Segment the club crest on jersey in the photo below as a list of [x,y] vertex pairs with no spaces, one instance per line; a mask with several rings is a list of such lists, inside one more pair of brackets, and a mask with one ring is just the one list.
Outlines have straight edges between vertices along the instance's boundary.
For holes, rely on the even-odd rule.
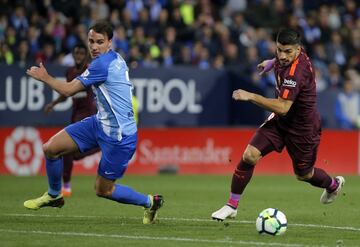
[[297,85],[296,81],[295,81],[291,79],[284,79],[283,84],[282,82],[282,86],[289,87],[296,87],[296,83]]

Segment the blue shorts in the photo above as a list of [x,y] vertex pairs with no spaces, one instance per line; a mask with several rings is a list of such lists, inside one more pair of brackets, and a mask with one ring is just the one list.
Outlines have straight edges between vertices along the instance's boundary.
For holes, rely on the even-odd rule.
[[106,135],[103,131],[95,115],[94,115],[72,124],[66,127],[65,130],[67,132],[77,145],[81,153],[88,151],[94,148],[101,147],[102,155],[98,169],[98,174],[110,180],[115,180],[122,177],[128,165],[129,160],[131,159],[136,149],[137,141],[137,133],[127,136],[122,135],[122,140],[120,141]]

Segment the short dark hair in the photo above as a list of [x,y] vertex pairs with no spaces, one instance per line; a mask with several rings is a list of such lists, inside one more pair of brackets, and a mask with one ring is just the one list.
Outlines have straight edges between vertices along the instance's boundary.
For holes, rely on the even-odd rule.
[[98,33],[105,34],[106,34],[109,40],[112,39],[113,35],[113,27],[109,22],[103,20],[99,21],[98,21],[88,29],[90,30],[88,31],[93,30]]
[[88,48],[82,43],[77,43],[73,48],[72,50],[75,51],[76,48],[83,49],[85,49],[87,51]]
[[297,30],[288,28],[284,28],[279,31],[276,38],[276,42],[277,42],[283,45],[301,45],[301,36],[299,32]]

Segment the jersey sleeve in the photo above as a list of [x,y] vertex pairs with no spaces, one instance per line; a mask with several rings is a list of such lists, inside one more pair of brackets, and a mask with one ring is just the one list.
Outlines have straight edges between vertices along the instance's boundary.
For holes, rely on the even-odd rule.
[[96,58],[98,59],[93,60],[91,64],[89,66],[81,75],[76,78],[86,87],[88,87],[94,84],[96,84],[103,83],[107,78],[108,73],[107,68],[104,64],[105,63],[102,63],[100,58]]

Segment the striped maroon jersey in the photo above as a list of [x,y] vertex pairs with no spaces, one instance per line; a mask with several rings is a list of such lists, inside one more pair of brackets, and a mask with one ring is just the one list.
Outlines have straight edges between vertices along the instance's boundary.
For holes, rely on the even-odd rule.
[[277,122],[280,128],[288,133],[301,136],[314,134],[318,132],[321,125],[320,120],[320,116],[317,110],[316,101],[316,89],[315,74],[310,60],[304,50],[302,49],[299,55],[290,65],[281,67],[277,59],[274,66],[274,71],[276,79],[276,97],[280,97],[284,99],[291,100],[293,103],[288,113],[284,116],[276,116]]
[[[72,105],[72,111],[71,122],[73,123],[81,120],[96,113],[97,111],[93,93],[91,87],[84,89],[87,91],[83,91],[79,92],[73,96],[72,97],[73,104]],[[66,80],[69,82],[84,72],[87,67],[88,66],[84,66],[82,69],[78,69],[74,66],[69,68],[66,72]]]

